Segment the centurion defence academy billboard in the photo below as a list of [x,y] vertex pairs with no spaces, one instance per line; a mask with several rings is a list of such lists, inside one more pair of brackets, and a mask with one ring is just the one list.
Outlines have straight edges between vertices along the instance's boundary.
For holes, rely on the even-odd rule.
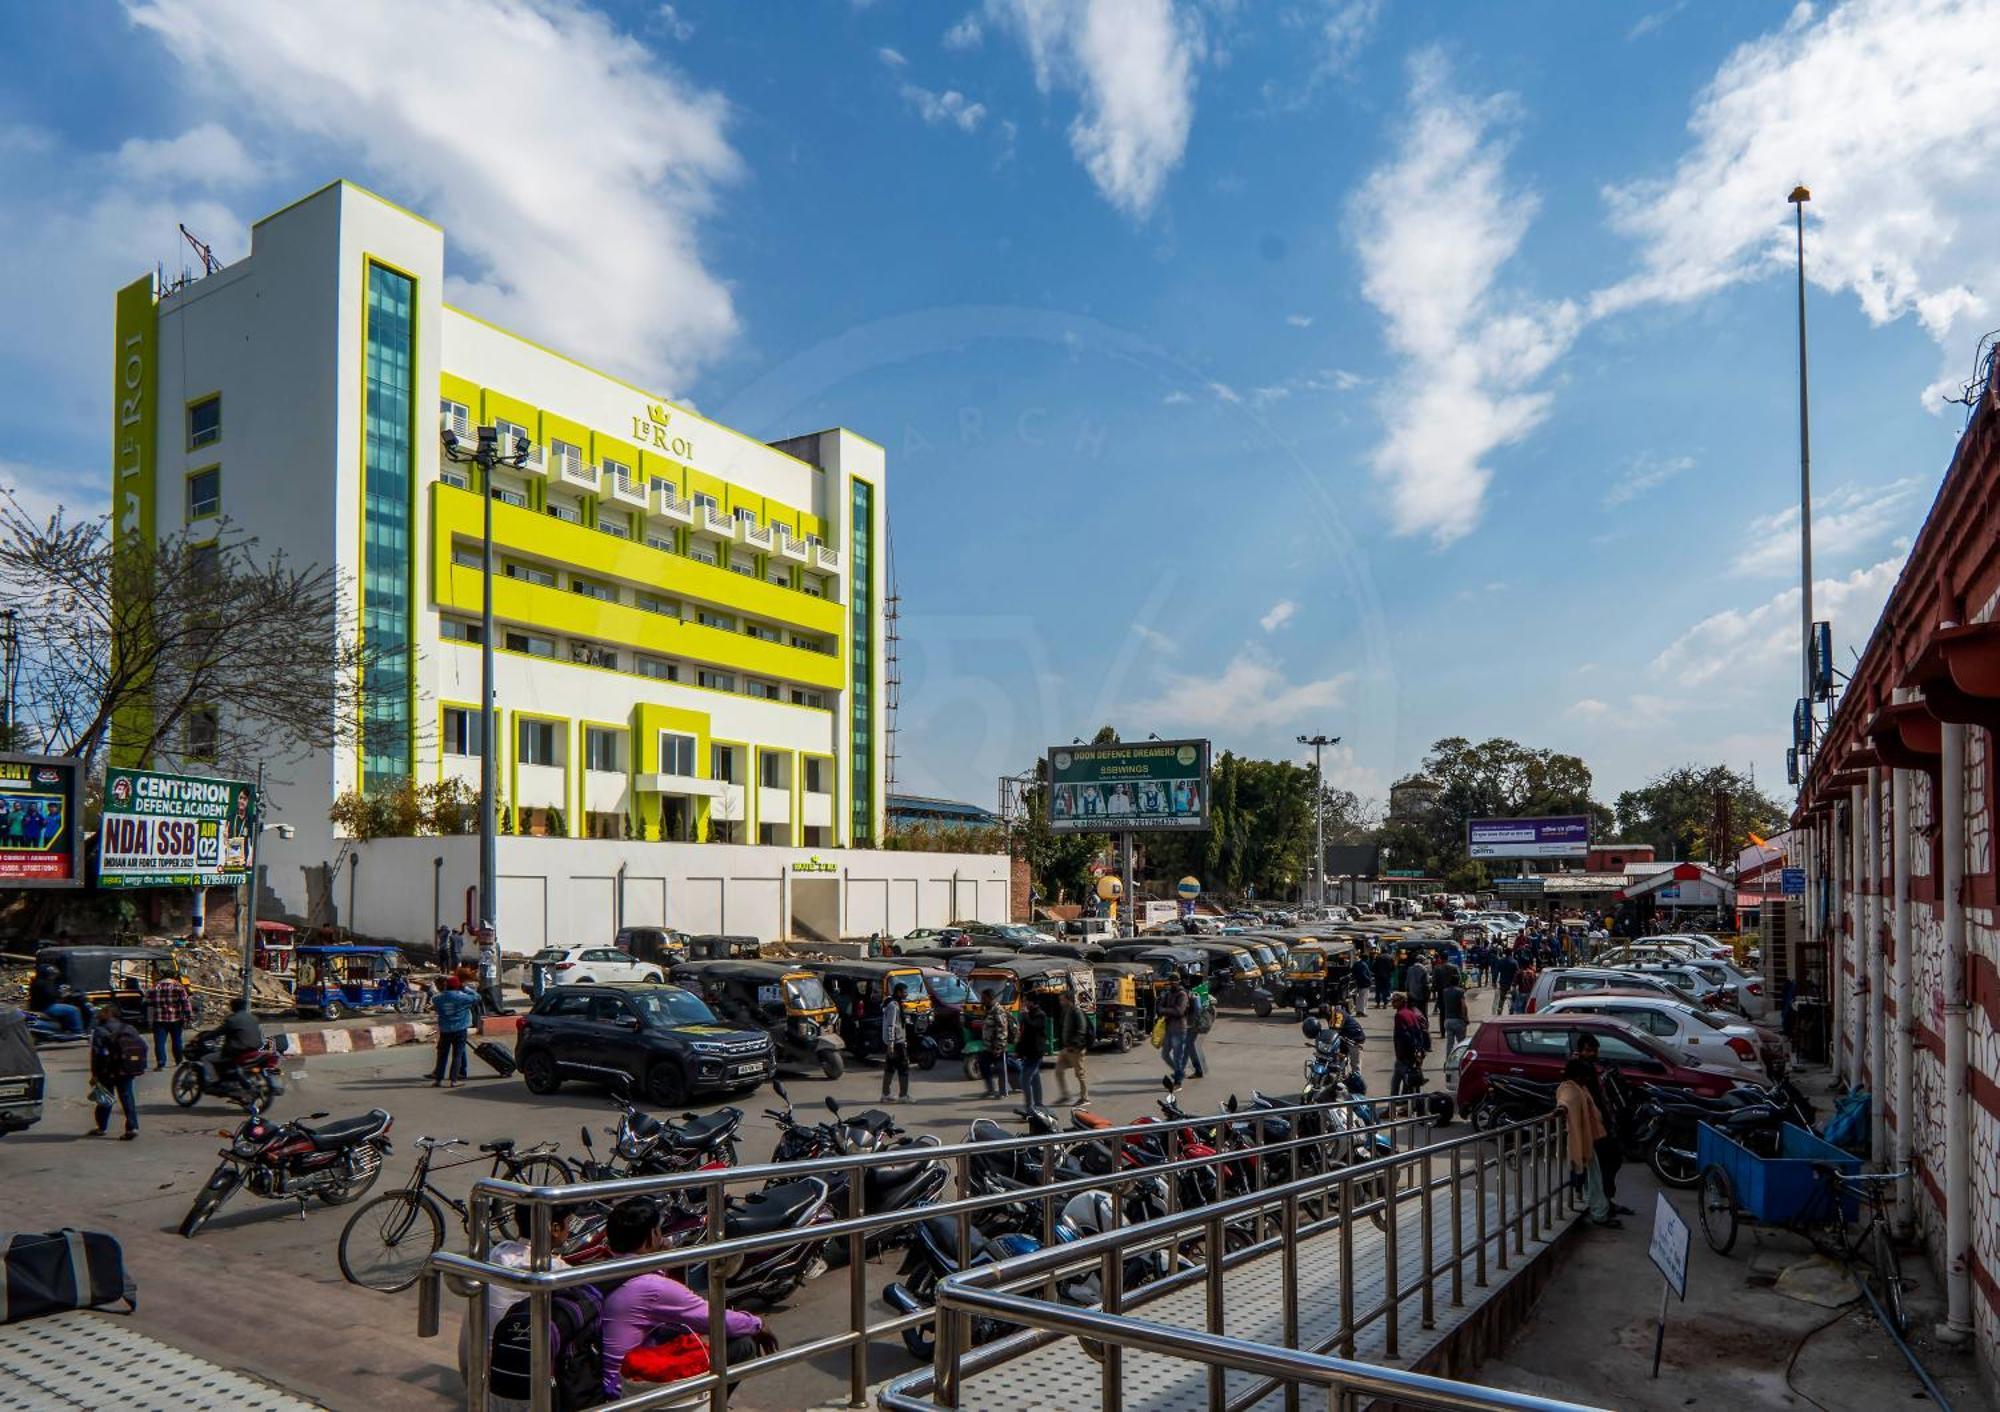
[[117,768],[107,771],[99,848],[99,883],[107,887],[185,886],[190,887],[241,885],[249,880],[252,830],[257,812],[256,787],[245,782]]
[[1104,745],[1055,746],[1048,753],[1049,825],[1056,832],[1197,831],[1209,828],[1209,742],[1203,739]]
[[1585,816],[1552,816],[1514,819],[1476,819],[1468,821],[1468,853],[1471,858],[1581,858],[1587,856],[1589,848],[1589,819]]

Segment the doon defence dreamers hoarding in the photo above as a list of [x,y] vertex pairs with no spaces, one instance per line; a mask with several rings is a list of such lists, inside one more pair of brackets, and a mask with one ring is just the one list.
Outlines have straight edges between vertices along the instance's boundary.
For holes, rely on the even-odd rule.
[[1472,858],[1584,858],[1589,851],[1589,819],[1585,816],[1555,816],[1549,817],[1510,819],[1476,819],[1468,821],[1468,854]]
[[31,888],[79,888],[84,882],[81,816],[81,764],[75,759],[34,755],[0,755],[0,886]]
[[1055,746],[1048,753],[1049,826],[1055,832],[1198,831],[1209,828],[1209,742],[1203,739],[1125,744]]
[[256,813],[255,786],[242,782],[117,768],[108,770],[99,843],[99,883],[107,887],[179,886],[189,887],[241,885],[249,880],[251,830]]

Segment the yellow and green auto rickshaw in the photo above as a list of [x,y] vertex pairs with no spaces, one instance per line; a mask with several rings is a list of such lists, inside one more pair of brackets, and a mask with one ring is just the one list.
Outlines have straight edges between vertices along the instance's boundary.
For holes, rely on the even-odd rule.
[[1197,1033],[1207,1033],[1214,1024],[1215,1006],[1210,977],[1210,956],[1197,945],[1164,945],[1142,941],[1127,941],[1107,947],[1112,960],[1135,963],[1146,967],[1151,974],[1151,996],[1148,1002],[1150,1016],[1156,1020],[1159,1013],[1159,999],[1173,980],[1178,979],[1195,999]]
[[1309,941],[1293,947],[1279,999],[1293,1008],[1301,1021],[1308,1015],[1324,1007],[1343,1005],[1353,982],[1352,973],[1353,948],[1345,943],[1330,941]]
[[1260,1018],[1270,1015],[1276,1004],[1272,988],[1266,983],[1262,965],[1252,950],[1233,937],[1190,942],[1190,948],[1201,951],[1210,958],[1209,990],[1218,1005],[1247,1006]]
[[1094,963],[1091,968],[1097,991],[1097,1038],[1100,1046],[1114,1048],[1121,1053],[1129,1050],[1150,1030],[1155,1014],[1152,968],[1142,963],[1130,960],[1106,960]]
[[670,970],[673,982],[698,994],[722,1021],[764,1031],[772,1040],[778,1066],[818,1071],[830,1079],[838,1079],[844,1071],[844,1045],[839,1032],[838,1013],[818,974],[784,962],[755,960],[702,960],[680,962]]
[[911,1059],[925,1071],[935,1066],[939,1049],[929,1033],[935,1012],[919,966],[900,960],[810,960],[800,963],[800,968],[818,975],[839,1018],[840,1033],[848,1053],[858,1060],[882,1052],[881,1029],[883,1005],[892,997],[898,984],[904,988],[903,1011]]

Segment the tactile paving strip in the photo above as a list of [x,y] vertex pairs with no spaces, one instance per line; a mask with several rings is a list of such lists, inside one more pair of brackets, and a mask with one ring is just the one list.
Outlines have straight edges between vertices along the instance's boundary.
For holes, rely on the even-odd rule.
[[117,1316],[77,1311],[0,1327],[0,1409],[129,1409],[133,1412],[317,1412],[317,1406],[135,1331]]

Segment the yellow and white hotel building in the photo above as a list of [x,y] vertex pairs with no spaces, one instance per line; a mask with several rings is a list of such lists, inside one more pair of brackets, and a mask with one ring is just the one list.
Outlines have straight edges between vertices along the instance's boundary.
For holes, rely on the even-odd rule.
[[500,781],[511,828],[501,842],[500,926],[507,949],[606,940],[619,922],[776,935],[884,930],[1006,912],[1005,858],[883,853],[883,560],[887,489],[883,448],[841,428],[764,443],[445,303],[445,231],[351,183],[337,182],[256,223],[248,257],[169,293],[142,279],[119,293],[113,471],[116,533],[154,536],[225,519],[297,564],[334,565],[352,627],[381,657],[361,686],[365,732],[352,748],[272,766],[271,814],[293,837],[264,836],[266,905],[303,915],[309,900],[365,932],[424,936],[434,915],[457,922],[477,866],[471,838],[388,840],[343,845],[325,816],[342,792],[457,776],[477,788],[480,770],[480,472],[443,454],[448,432],[469,450],[482,423],[532,443],[527,465],[493,473]]

